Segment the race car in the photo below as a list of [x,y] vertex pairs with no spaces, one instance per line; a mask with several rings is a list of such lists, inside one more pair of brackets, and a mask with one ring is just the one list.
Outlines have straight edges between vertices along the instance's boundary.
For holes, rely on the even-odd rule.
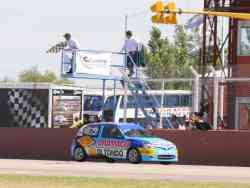
[[76,137],[75,137],[71,146],[71,156],[74,160],[79,161],[83,161],[89,157],[103,157],[109,162],[113,162],[116,160],[126,160],[132,163],[138,163],[142,161],[160,162],[168,164],[170,163],[174,163],[178,161],[178,152],[176,146],[171,142],[160,138],[154,137],[149,133],[144,128],[137,124],[133,123],[100,123],[88,124],[82,127],[77,133]]

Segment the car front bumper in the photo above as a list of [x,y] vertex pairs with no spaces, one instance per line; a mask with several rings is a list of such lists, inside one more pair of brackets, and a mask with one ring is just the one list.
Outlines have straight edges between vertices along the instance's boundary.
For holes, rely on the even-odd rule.
[[161,148],[139,148],[140,154],[141,152],[141,157],[142,161],[162,162],[171,162],[173,163],[178,162],[178,152],[176,148],[169,149]]

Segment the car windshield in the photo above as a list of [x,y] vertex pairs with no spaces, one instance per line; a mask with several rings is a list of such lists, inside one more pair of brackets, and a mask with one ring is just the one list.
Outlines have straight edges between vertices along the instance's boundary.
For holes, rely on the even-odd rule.
[[124,134],[129,137],[152,137],[152,135],[147,131],[143,129],[132,129],[124,131]]

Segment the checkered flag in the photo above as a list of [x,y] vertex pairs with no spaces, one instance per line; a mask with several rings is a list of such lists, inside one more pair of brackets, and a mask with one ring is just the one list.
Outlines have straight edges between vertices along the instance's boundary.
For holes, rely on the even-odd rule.
[[10,108],[11,115],[12,113],[14,123],[19,127],[26,127],[39,128],[46,127],[46,122],[45,115],[44,106],[37,97],[36,97],[32,95],[32,91],[20,89],[11,89],[8,94],[9,99],[8,103]]
[[51,47],[51,48],[46,51],[46,53],[57,53],[63,50],[67,45],[67,43],[65,42],[61,42],[57,44]]

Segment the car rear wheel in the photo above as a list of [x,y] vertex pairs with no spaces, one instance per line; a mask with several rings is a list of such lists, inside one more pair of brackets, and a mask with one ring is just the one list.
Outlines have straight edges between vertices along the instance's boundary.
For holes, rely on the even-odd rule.
[[141,162],[141,155],[139,151],[137,149],[133,148],[134,149],[131,149],[128,151],[127,158],[130,163],[136,164],[140,162]]
[[76,147],[74,150],[74,156],[73,154],[74,160],[79,161],[84,161],[85,160],[87,156],[85,150],[84,149],[80,147]]

